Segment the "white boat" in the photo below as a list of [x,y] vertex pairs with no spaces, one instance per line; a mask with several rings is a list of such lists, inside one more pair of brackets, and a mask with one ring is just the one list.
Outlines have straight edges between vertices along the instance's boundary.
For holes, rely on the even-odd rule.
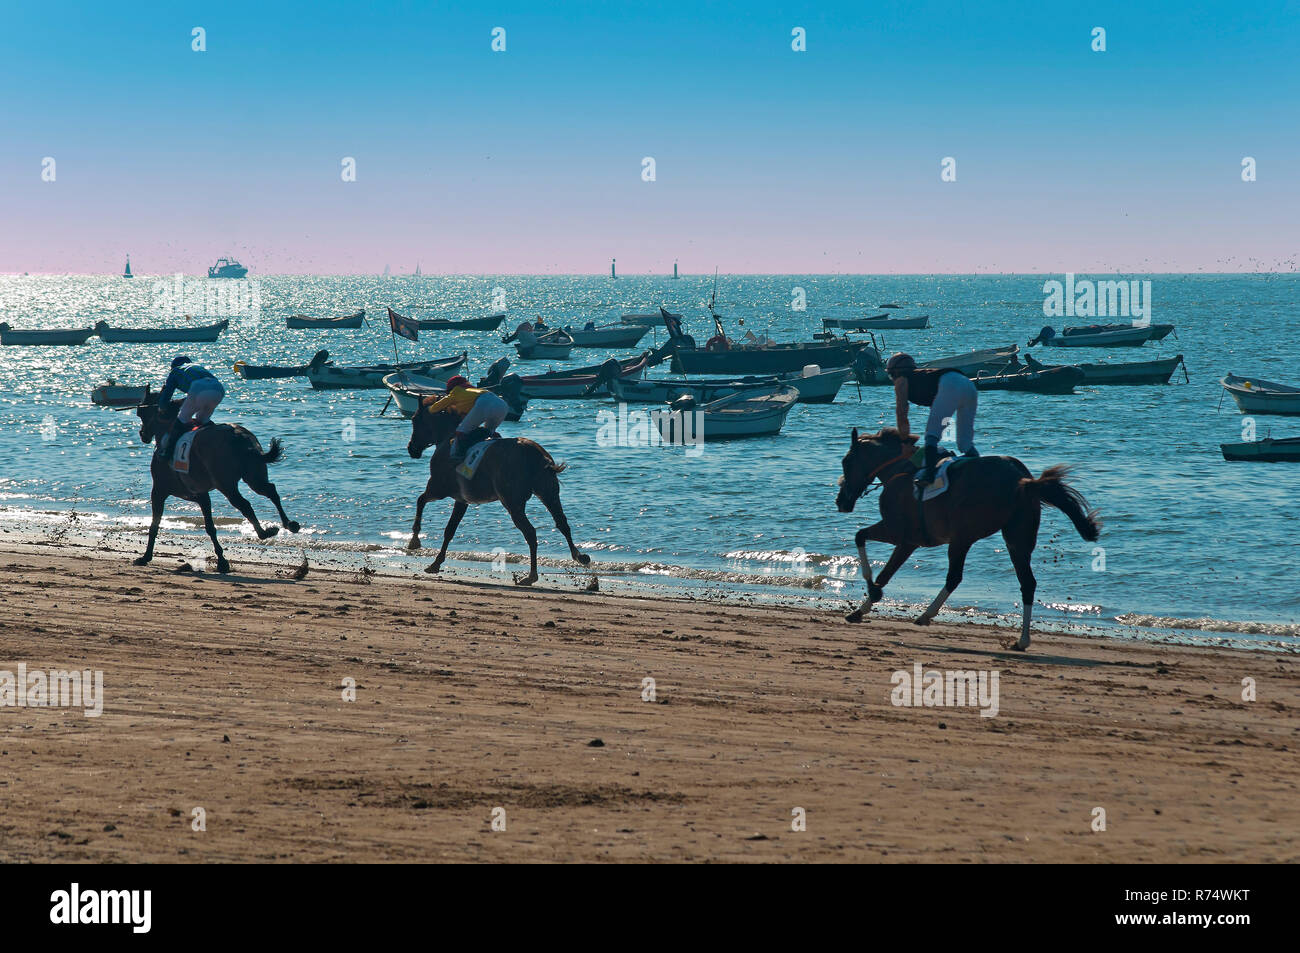
[[97,406],[118,407],[130,407],[139,406],[150,402],[150,385],[136,386],[118,384],[114,381],[110,381],[93,389],[91,393],[91,402]]
[[[402,415],[408,419],[414,416],[425,398],[440,399],[446,395],[446,380],[406,371],[401,371],[383,377],[383,384],[390,392]],[[506,420],[519,421],[528,400],[508,392],[512,389],[504,386],[502,395],[510,406]]]
[[[780,432],[786,418],[797,402],[799,393],[793,388],[783,386],[760,393],[741,392],[704,404],[699,404],[689,397],[681,398],[669,406],[674,413],[662,418],[660,433],[671,442],[679,442],[682,438],[696,433],[694,429],[697,425],[702,428],[697,435],[705,441],[774,435]],[[702,417],[694,417],[688,425],[677,414],[680,410],[682,415],[700,413]]]
[[1044,327],[1036,337],[1029,342],[1030,346],[1039,343],[1051,347],[1105,347],[1140,346],[1150,340],[1159,340],[1173,330],[1173,325],[1122,325],[1102,325],[1065,328],[1063,334],[1057,335],[1052,327]]
[[96,331],[92,328],[69,330],[48,329],[40,330],[26,330],[14,329],[6,322],[0,322],[0,345],[13,346],[64,346],[83,345]]
[[971,377],[982,372],[989,373],[997,373],[1014,362],[1019,349],[1017,344],[1005,347],[979,350],[946,358],[920,363],[920,368],[954,368]]
[[526,322],[501,340],[504,344],[514,342],[520,360],[562,360],[568,357],[574,345],[573,339],[563,330],[550,328],[544,325],[536,330],[530,322]]
[[661,403],[670,402],[684,395],[689,395],[699,402],[706,403],[738,392],[763,393],[784,386],[796,389],[799,403],[832,403],[841,386],[853,375],[853,369],[848,367],[824,370],[811,365],[798,375],[750,376],[727,379],[623,379],[609,382],[609,389],[615,399],[625,403]]
[[1245,378],[1230,374],[1221,379],[1221,384],[1233,398],[1241,413],[1268,414],[1300,416],[1300,387],[1254,378]]
[[573,347],[610,349],[629,348],[636,347],[640,341],[650,330],[650,326],[619,323],[600,327],[591,326],[581,329],[566,327],[562,330],[573,340]]
[[378,389],[384,386],[383,378],[398,371],[407,371],[444,381],[458,372],[467,361],[467,352],[457,356],[430,361],[398,364],[387,363],[358,366],[341,366],[331,363],[309,364],[304,371],[314,389]]

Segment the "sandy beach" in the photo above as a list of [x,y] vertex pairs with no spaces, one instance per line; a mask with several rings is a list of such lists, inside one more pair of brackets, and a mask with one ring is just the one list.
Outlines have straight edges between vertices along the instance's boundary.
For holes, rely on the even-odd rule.
[[[79,708],[1,707],[0,859],[6,862],[483,861],[1283,862],[1300,860],[1300,665],[1294,655],[1158,645],[1040,634],[1027,656],[1001,650],[1009,632],[972,625],[917,626],[891,618],[851,627],[834,614],[539,588],[530,590],[428,577],[394,579],[312,571],[301,581],[238,562],[231,576],[177,574],[177,554],[163,552],[149,569],[83,552],[8,544],[0,556],[0,670],[98,670],[103,672],[103,714],[89,717]],[[997,708],[896,706],[894,678],[922,669],[997,672]],[[1243,701],[1243,679],[1253,679],[1256,701]],[[347,679],[355,679],[355,701],[344,700]],[[207,830],[194,831],[197,807]]]

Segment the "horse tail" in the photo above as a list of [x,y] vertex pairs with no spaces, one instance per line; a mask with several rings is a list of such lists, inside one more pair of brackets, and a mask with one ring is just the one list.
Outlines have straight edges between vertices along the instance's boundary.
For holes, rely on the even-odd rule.
[[548,454],[548,457],[546,465],[547,469],[556,474],[563,473],[567,468],[567,462],[556,463]]
[[1031,497],[1058,509],[1068,517],[1084,540],[1095,541],[1099,538],[1101,523],[1096,510],[1090,507],[1081,493],[1066,483],[1065,479],[1070,469],[1062,464],[1047,468],[1038,478],[1025,478],[1020,481],[1021,488]]
[[[269,450],[264,453],[258,452],[257,455],[262,462],[269,464],[279,461],[283,455],[283,449],[281,439],[277,437],[272,439]],[[260,446],[256,449],[260,452]]]

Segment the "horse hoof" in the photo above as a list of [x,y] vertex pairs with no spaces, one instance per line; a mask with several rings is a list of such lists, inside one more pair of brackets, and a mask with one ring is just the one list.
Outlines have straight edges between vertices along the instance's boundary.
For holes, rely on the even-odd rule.
[[426,567],[424,571],[426,573],[434,574],[440,572],[440,563],[435,562]]
[[230,563],[222,557],[217,563],[217,572],[221,574],[226,574],[230,573],[232,568]]
[[135,566],[147,566],[151,561],[150,557],[142,556],[133,560],[132,563]]
[[531,574],[526,576],[515,577],[514,581],[517,586],[531,586],[539,577],[535,574]]
[[296,521],[287,521],[284,525],[288,531],[295,534],[300,531],[300,524]]
[[578,554],[575,558],[578,563],[584,566],[590,565],[591,561],[590,555],[585,554]]
[[861,609],[857,609],[845,616],[845,621],[849,623],[860,623],[863,617],[863,613]]
[[259,539],[264,540],[271,538],[277,535],[279,531],[279,526],[269,526],[259,533]]
[[1024,652],[1028,645],[1023,645],[1018,641],[1007,640],[1003,644],[1004,650],[1013,651]]
[[420,541],[416,538],[412,538],[408,543],[406,547],[407,551],[415,551],[420,549],[421,547]]
[[914,624],[920,626],[928,626],[931,622],[931,618],[923,615],[914,620]]

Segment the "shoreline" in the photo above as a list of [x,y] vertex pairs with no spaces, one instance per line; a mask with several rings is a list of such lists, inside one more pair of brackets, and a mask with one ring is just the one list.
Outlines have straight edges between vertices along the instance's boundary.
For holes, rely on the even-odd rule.
[[[1179,646],[1036,632],[1027,655],[1000,649],[1011,629],[946,621],[924,628],[890,617],[851,627],[829,611],[540,587],[529,589],[461,579],[390,577],[312,569],[298,582],[267,566],[239,565],[231,576],[176,574],[174,556],[161,553],[152,567],[0,542],[0,627],[8,636],[1,668],[102,670],[103,715],[88,718],[75,709],[0,708],[11,777],[0,785],[0,859],[7,861],[836,861],[1294,861],[1300,858],[1300,766],[1291,750],[1300,731],[1300,659],[1285,653]],[[986,718],[978,707],[904,707],[891,703],[896,673],[927,669],[997,672],[998,713]],[[204,807],[207,831],[191,831],[192,808]],[[792,810],[806,810],[807,830],[791,830]],[[506,810],[507,830],[490,830],[496,807]],[[1107,830],[1093,831],[1095,807],[1106,810]],[[1243,700],[1242,679],[1254,679],[1256,701]],[[341,698],[346,678],[355,679],[356,701]],[[655,679],[655,701],[643,700],[646,677]]]

